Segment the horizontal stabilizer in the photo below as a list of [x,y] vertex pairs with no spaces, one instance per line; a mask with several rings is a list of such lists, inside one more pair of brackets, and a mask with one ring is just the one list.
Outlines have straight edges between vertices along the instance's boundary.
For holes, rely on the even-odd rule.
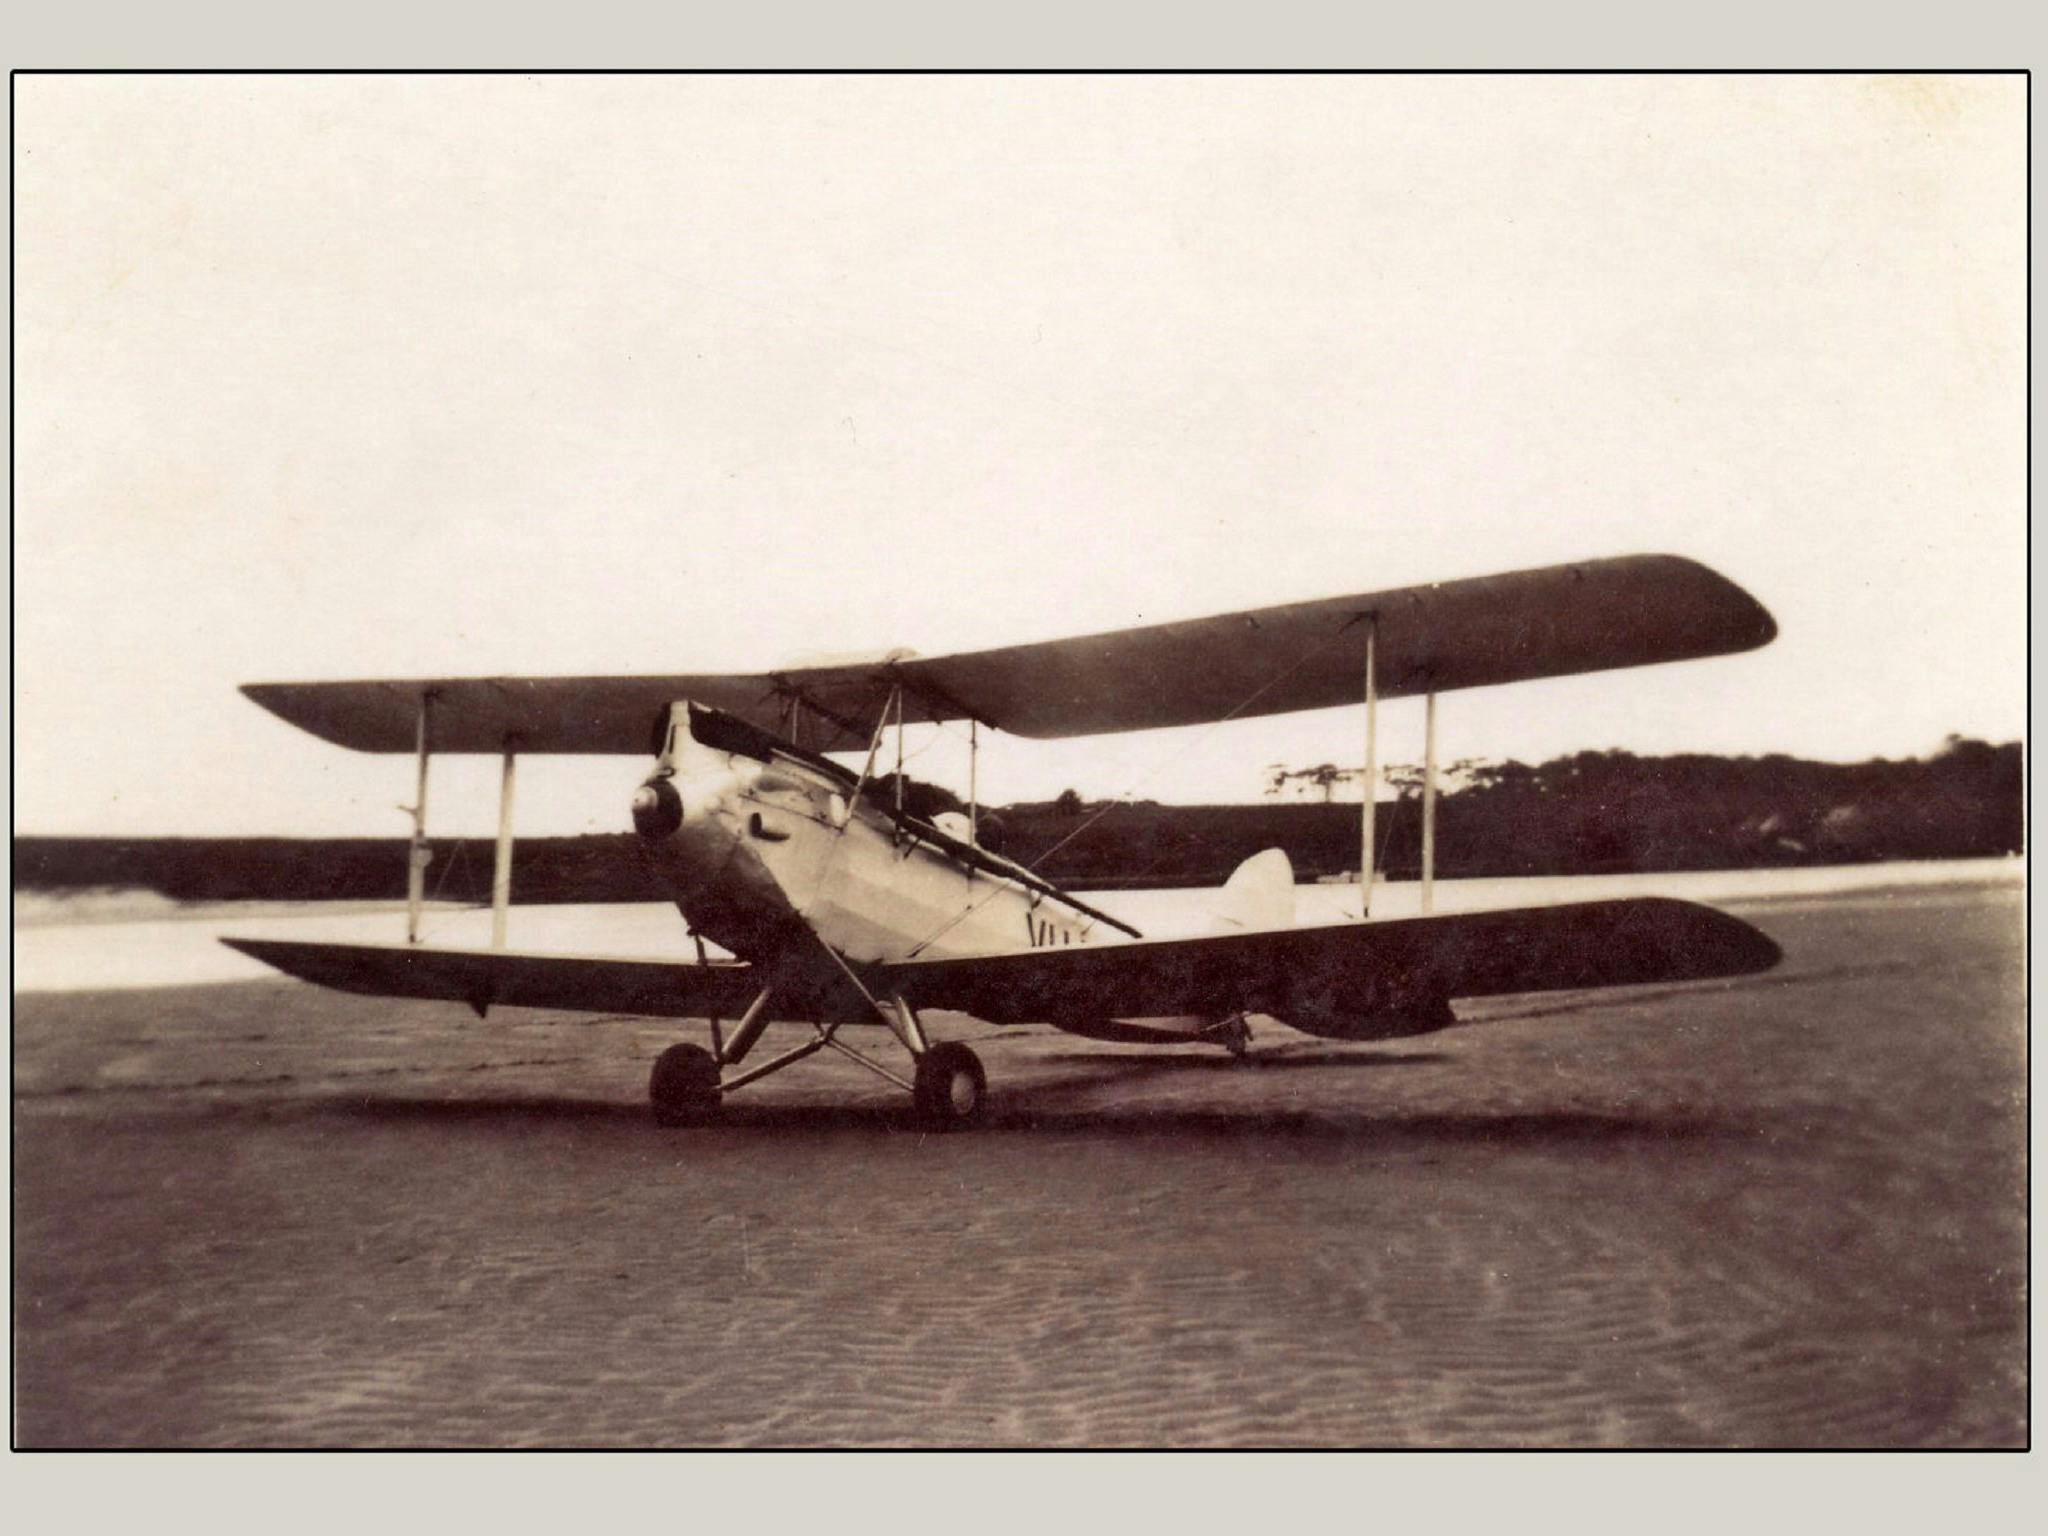
[[904,687],[904,717],[911,722],[968,719],[1026,737],[1056,738],[1194,724],[1339,706],[1362,699],[1365,624],[1375,625],[1379,693],[1390,698],[1740,652],[1765,644],[1777,633],[1769,613],[1742,589],[1700,564],[1671,555],[1624,557],[1326,599],[929,659],[898,651],[882,657],[754,674],[396,680],[248,684],[241,691],[278,716],[332,743],[376,753],[414,751],[421,699],[432,697],[430,743],[436,752],[649,754],[656,724],[675,700],[692,699],[776,731],[799,701],[809,745],[830,750],[863,746],[893,685]]

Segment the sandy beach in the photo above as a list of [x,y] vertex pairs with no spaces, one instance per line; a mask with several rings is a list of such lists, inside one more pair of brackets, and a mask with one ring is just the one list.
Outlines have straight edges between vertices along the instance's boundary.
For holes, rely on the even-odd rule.
[[970,1135],[921,1137],[899,1095],[829,1054],[744,1092],[718,1128],[659,1131],[642,1108],[647,1064],[678,1032],[660,1023],[376,1002],[276,981],[31,993],[15,998],[15,1262],[17,1437],[22,1446],[788,1445],[1989,1446],[2026,1441],[2025,1039],[2021,889],[2010,880],[1790,894],[1737,907],[1785,948],[1778,972],[1737,982],[1460,1004],[1461,1028],[1383,1046],[1336,1046],[1267,1026],[1249,1065],[1201,1048],[1152,1052],[947,1020],[937,1032],[980,1043],[996,1093],[992,1124]]

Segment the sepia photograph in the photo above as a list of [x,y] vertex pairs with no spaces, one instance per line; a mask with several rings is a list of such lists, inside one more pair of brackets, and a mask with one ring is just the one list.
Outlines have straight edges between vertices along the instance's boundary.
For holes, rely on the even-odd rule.
[[2027,942],[2029,75],[1977,73],[15,73],[13,77],[13,1444],[16,1449],[1992,1449],[2030,1446]]

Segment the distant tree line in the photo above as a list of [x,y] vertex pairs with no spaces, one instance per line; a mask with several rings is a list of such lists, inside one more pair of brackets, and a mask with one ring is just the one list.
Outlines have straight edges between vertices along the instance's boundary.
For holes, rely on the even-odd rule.
[[[1445,877],[1627,872],[1993,856],[2023,849],[2023,756],[2021,747],[1953,737],[1930,759],[1835,764],[1791,758],[1584,752],[1538,764],[1471,760],[1450,765],[1438,801],[1438,873]],[[1358,869],[1360,812],[1356,802],[1192,806],[1086,801],[1071,789],[1052,801],[1020,803],[980,813],[982,842],[1062,882],[1098,886],[1217,884],[1243,859],[1271,845],[1285,849],[1303,880]],[[404,842],[397,839],[120,839],[27,837],[14,839],[13,884],[17,891],[141,888],[183,901],[403,898]],[[661,901],[669,894],[644,864],[636,837],[629,833],[521,840],[514,856],[514,899],[522,903]],[[1420,771],[1396,768],[1387,773],[1397,799],[1379,808],[1379,868],[1394,879],[1413,878],[1420,865]],[[492,856],[490,840],[435,839],[426,885],[432,897],[474,903],[488,901]],[[951,791],[905,779],[905,808],[922,817],[965,808]],[[895,783],[885,776],[867,792],[893,802]]]

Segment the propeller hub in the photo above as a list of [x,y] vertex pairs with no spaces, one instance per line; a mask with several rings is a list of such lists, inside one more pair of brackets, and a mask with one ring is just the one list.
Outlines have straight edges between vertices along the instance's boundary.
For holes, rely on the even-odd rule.
[[656,779],[643,784],[634,794],[631,805],[631,812],[634,828],[644,839],[657,840],[671,836],[681,828],[684,818],[683,804],[679,795],[666,779]]

